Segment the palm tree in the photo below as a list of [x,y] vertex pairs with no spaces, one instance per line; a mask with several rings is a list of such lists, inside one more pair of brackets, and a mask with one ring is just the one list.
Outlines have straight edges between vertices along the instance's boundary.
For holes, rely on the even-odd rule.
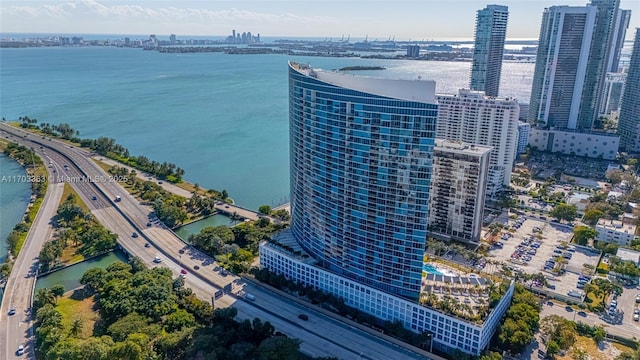
[[82,319],[78,318],[76,318],[71,325],[70,329],[70,333],[72,336],[77,337],[80,332],[81,332],[83,327],[83,323]]

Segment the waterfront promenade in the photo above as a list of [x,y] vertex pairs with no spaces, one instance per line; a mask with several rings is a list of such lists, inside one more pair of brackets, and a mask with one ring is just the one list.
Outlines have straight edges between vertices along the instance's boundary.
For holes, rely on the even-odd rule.
[[[128,169],[130,171],[136,171],[136,177],[141,180],[146,181],[151,181],[158,184],[160,186],[165,190],[176,195],[184,197],[188,199],[193,195],[193,193],[167,181],[162,181],[139,170],[111,159],[100,156],[93,156],[92,158],[96,161],[104,163],[110,166],[116,166]],[[235,214],[243,219],[254,220],[259,219],[259,213],[255,211],[238,206],[238,205],[219,202],[215,206],[216,210],[224,214],[229,215]]]

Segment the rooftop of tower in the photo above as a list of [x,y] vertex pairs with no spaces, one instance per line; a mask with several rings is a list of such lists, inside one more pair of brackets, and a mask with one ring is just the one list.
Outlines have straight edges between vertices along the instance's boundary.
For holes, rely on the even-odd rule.
[[435,104],[435,81],[418,79],[414,80],[392,79],[387,79],[358,76],[336,71],[328,71],[320,69],[313,69],[307,64],[302,64],[290,61],[289,66],[300,73],[314,78],[318,80],[335,86],[400,100],[410,101]]

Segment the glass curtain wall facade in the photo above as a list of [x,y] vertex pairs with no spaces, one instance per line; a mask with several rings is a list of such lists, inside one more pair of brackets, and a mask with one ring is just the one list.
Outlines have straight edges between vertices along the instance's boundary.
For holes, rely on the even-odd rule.
[[[381,290],[407,298],[416,299],[420,291],[424,249],[427,233],[428,207],[437,112],[437,104],[376,95],[363,89],[357,90],[322,80],[306,65],[289,63],[289,94],[292,231],[296,240],[325,269]],[[346,75],[349,81],[357,81],[357,77]],[[390,83],[382,87],[387,89],[394,86]]]
[[484,91],[487,96],[498,97],[501,74],[501,70],[508,17],[508,7],[499,5],[488,5],[487,7],[477,12],[475,35],[475,41],[470,86],[471,90]]
[[620,136],[620,146],[623,150],[631,152],[636,152],[640,151],[640,28],[636,28],[635,38],[628,72],[622,99],[618,125],[618,133]]

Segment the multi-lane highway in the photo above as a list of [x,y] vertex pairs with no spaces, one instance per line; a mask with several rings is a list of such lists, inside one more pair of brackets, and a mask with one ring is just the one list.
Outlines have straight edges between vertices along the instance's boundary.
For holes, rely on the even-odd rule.
[[[371,333],[356,329],[334,318],[324,315],[293,301],[287,300],[261,287],[245,283],[238,277],[231,275],[223,276],[212,259],[182,242],[173,232],[156,223],[148,227],[149,210],[126,192],[120,184],[110,180],[108,175],[90,158],[90,153],[56,140],[46,139],[0,123],[0,132],[3,137],[11,133],[12,140],[37,149],[42,146],[46,153],[40,155],[46,161],[50,161],[56,166],[56,173],[68,175],[71,184],[89,207],[100,223],[119,236],[119,243],[131,254],[139,257],[150,266],[166,266],[172,269],[176,276],[183,267],[189,272],[185,282],[200,298],[210,300],[214,293],[225,285],[233,284],[234,292],[216,300],[216,306],[234,306],[238,311],[238,318],[243,319],[256,317],[272,323],[277,330],[302,341],[301,350],[315,356],[335,356],[342,359],[413,359],[424,358],[425,352],[417,352],[395,345]],[[242,296],[248,292],[255,296],[255,301],[248,301]],[[308,315],[308,320],[302,320],[297,317],[302,313]],[[0,317],[0,326],[6,326],[1,320],[6,314],[3,307],[3,313]],[[153,262],[156,256],[162,260],[160,264]],[[140,234],[138,238],[131,237],[134,232]],[[122,201],[113,202],[117,195]],[[24,309],[28,308],[28,304],[20,304]],[[0,337],[0,342],[6,341]],[[30,339],[24,338],[25,343]]]

